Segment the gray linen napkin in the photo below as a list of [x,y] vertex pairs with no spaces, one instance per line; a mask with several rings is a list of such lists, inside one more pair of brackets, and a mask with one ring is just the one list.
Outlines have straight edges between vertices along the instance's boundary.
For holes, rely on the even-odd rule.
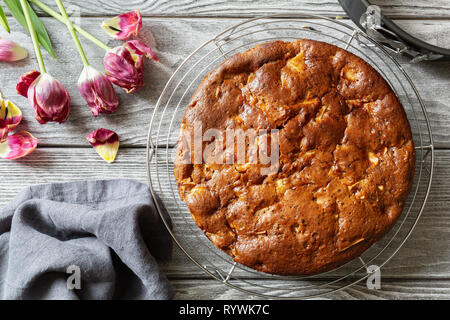
[[[86,181],[34,186],[26,188],[13,199],[0,214],[0,298],[5,299],[170,299],[173,295],[173,290],[165,275],[161,272],[155,259],[165,259],[171,255],[172,242],[155,209],[148,186],[132,180],[110,180],[108,181]],[[81,275],[81,283],[77,282],[77,275]]]

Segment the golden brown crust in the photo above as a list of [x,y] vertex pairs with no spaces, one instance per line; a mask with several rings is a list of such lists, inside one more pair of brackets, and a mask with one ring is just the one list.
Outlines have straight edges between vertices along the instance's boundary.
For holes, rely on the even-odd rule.
[[[415,154],[410,127],[402,106],[384,79],[369,65],[357,56],[330,44],[304,39],[293,42],[277,41],[260,45],[244,53],[235,54],[207,75],[194,94],[185,112],[181,127],[183,133],[192,133],[194,123],[201,123],[203,132],[210,128],[216,128],[224,132],[228,129],[279,129],[280,167],[275,174],[262,174],[259,165],[217,164],[207,160],[207,164],[187,164],[182,162],[187,155],[194,161],[194,152],[187,154],[180,134],[175,167],[175,174],[181,197],[186,203],[196,223],[215,245],[233,257],[235,261],[260,271],[286,275],[302,275],[323,272],[338,266],[359,255],[390,229],[400,214],[411,185],[414,171]],[[219,148],[217,142],[203,142],[202,148]]]

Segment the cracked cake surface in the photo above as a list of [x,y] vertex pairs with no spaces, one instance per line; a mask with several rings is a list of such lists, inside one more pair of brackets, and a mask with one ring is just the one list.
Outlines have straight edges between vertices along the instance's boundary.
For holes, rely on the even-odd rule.
[[[196,224],[216,246],[231,256],[237,262],[260,271],[283,275],[303,275],[320,273],[334,268],[361,254],[391,228],[401,213],[413,179],[415,160],[415,154],[411,131],[404,109],[387,83],[367,62],[349,52],[330,44],[311,40],[301,39],[293,42],[277,41],[263,44],[243,53],[238,53],[222,63],[205,77],[193,95],[185,111],[180,130],[174,171],[181,199],[185,202]],[[279,163],[270,171],[261,170],[269,165],[249,161],[252,154],[246,155],[242,163],[217,160],[231,155],[225,151],[226,139],[205,139],[200,144],[199,152],[209,151],[206,156],[196,157],[194,125],[204,134],[209,128],[221,131],[256,129],[256,138],[244,140],[243,146],[249,149],[260,141],[261,136],[276,129],[279,152]],[[233,149],[232,159],[236,160],[237,150]]]

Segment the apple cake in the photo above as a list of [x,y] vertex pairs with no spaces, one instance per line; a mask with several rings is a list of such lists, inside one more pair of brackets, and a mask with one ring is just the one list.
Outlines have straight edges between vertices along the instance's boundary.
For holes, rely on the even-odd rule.
[[[362,59],[349,52],[331,44],[304,39],[291,42],[278,41],[261,44],[243,53],[236,54],[222,63],[208,74],[195,91],[183,115],[175,160],[174,172],[181,198],[186,204],[196,224],[216,246],[227,253],[238,263],[263,272],[282,275],[307,275],[328,271],[360,255],[391,228],[401,213],[413,179],[415,163],[415,151],[410,126],[403,107],[388,84],[378,72]],[[266,159],[270,153],[274,162],[254,161],[264,146]],[[240,149],[250,150],[238,158],[237,154]],[[243,137],[236,134],[229,139],[229,132],[244,133]]]

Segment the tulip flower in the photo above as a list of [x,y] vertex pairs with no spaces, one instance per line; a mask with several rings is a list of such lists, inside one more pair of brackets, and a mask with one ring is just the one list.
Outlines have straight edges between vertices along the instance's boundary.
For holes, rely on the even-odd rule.
[[101,113],[110,114],[115,112],[119,104],[118,98],[108,77],[91,66],[87,65],[83,70],[78,81],[78,88],[80,93],[86,101],[95,118]]
[[127,42],[123,45],[112,49],[107,52],[104,59],[104,64],[108,78],[116,85],[123,88],[128,93],[133,93],[143,86],[144,82],[143,75],[144,68],[142,56],[158,61],[158,58],[152,50],[139,40],[133,40]]
[[119,136],[114,132],[110,130],[100,128],[90,133],[87,137],[87,139],[97,152],[103,159],[109,163],[112,163],[115,159],[117,152],[119,148]]
[[112,113],[116,111],[119,103],[117,96],[111,83],[107,76],[90,66],[89,62],[79,39],[73,25],[61,0],[56,0],[56,1],[61,13],[65,18],[65,23],[77,48],[79,54],[84,66],[84,68],[78,80],[78,89],[80,93],[86,101],[95,118],[101,113]]
[[0,61],[12,62],[21,60],[27,57],[28,56],[28,52],[26,50],[16,43],[12,41],[0,38]]
[[142,17],[140,11],[136,10],[126,13],[125,13],[110,19],[103,22],[102,26],[106,32],[114,38],[120,40],[125,40],[129,38],[134,35],[137,35],[142,26]]
[[40,74],[36,71],[31,72],[21,76],[16,88],[17,88],[18,93],[28,98],[30,104],[34,110],[36,119],[40,124],[44,124],[48,122],[55,122],[62,123],[66,121],[69,115],[70,109],[70,97],[66,89],[62,84],[47,73]]
[[44,124],[48,122],[57,122],[62,123],[66,121],[68,117],[70,109],[70,97],[66,89],[62,84],[47,73],[41,52],[37,34],[33,23],[31,19],[30,8],[25,0],[21,0],[20,4],[25,17],[26,25],[32,40],[40,72],[33,71],[21,76],[16,87],[18,93],[28,98],[30,104],[34,110],[36,119],[40,124]]
[[24,131],[21,132],[12,134],[8,137],[6,141],[0,143],[0,157],[6,159],[14,160],[25,156],[29,154],[35,150],[39,141],[28,132]]

